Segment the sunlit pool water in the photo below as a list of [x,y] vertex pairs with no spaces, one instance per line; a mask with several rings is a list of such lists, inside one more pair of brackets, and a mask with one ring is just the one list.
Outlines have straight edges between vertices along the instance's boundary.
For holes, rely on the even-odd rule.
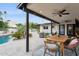
[[1,44],[8,42],[11,38],[11,36],[9,35],[3,35],[5,36],[0,36],[0,44]]

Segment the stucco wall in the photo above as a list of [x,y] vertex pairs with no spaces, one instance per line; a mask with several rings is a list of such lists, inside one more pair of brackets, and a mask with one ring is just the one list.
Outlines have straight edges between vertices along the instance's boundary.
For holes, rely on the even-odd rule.
[[[51,26],[50,24],[48,25],[40,25],[40,32],[49,33],[51,33]],[[59,25],[57,24],[52,24],[52,26],[54,26],[52,29],[52,33],[56,33],[55,32],[59,33]],[[45,29],[42,27],[47,26],[48,26],[48,29]]]
[[[51,33],[51,28],[50,30],[51,26],[49,25],[41,25],[40,28],[40,32]],[[42,27],[47,26],[48,26],[48,29],[45,29]]]
[[[50,25],[43,24],[45,25],[40,25],[40,32],[51,33],[51,25],[49,24]],[[52,24],[53,28],[52,29],[52,33],[58,32],[56,33],[59,34],[59,24]],[[67,24],[75,24],[75,22],[70,22],[64,23],[64,22],[60,24],[63,24],[65,25],[65,35],[67,35]],[[48,29],[44,29],[43,26],[48,26]]]

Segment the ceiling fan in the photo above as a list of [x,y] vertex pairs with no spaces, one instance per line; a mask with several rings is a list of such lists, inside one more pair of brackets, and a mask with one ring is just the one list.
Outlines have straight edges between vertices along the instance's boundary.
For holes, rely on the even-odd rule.
[[58,17],[62,17],[62,15],[69,15],[71,13],[64,12],[68,10],[64,9],[60,11],[55,12],[57,13],[53,13],[51,14],[56,14],[60,16]]

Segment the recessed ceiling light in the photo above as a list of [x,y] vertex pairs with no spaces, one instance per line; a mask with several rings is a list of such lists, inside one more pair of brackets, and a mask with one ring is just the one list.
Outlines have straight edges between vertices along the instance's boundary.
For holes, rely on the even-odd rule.
[[42,13],[42,11],[39,12]]

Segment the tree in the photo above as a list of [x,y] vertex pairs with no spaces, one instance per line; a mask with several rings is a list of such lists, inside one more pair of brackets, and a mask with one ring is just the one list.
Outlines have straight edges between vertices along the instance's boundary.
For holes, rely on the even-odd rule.
[[30,30],[35,29],[39,32],[39,25],[38,27],[37,23],[30,22],[29,25],[29,29],[32,29]]
[[5,15],[1,12],[3,11],[0,11],[0,31],[6,31],[8,28],[8,23],[3,21],[3,17],[1,16]]
[[14,40],[20,39],[24,37],[25,27],[25,26],[19,23],[20,24],[16,24],[18,31],[13,34],[14,35],[12,36],[17,38]]
[[3,16],[3,14],[0,10],[0,21],[3,20],[2,14]]
[[29,24],[29,28],[32,29],[37,29],[38,27],[36,23],[30,22]]
[[4,22],[4,27],[3,27],[5,31],[7,31],[9,27],[7,22]]
[[5,10],[4,12],[5,18],[6,20],[6,16],[7,12]]
[[8,23],[6,22],[0,21],[0,31],[6,31],[8,28]]
[[25,30],[25,26],[19,23],[20,24],[16,24],[17,26],[18,31],[24,32]]

